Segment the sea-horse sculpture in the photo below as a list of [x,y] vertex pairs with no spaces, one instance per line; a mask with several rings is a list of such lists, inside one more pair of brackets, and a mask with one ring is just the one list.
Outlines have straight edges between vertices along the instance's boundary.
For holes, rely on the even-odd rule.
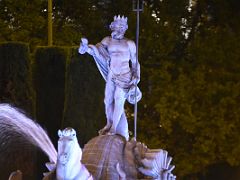
[[[59,139],[58,142],[58,154],[57,163],[55,164],[50,162],[46,164],[46,165],[50,171],[50,173],[45,173],[45,178],[44,176],[43,180],[51,179],[54,179],[55,175],[57,180],[65,180],[69,179],[78,180],[93,180],[92,176],[86,168],[81,162],[82,156],[82,151],[78,143],[75,130],[71,128],[67,128],[62,131],[60,129],[58,132]],[[53,176],[52,173],[56,173]]]

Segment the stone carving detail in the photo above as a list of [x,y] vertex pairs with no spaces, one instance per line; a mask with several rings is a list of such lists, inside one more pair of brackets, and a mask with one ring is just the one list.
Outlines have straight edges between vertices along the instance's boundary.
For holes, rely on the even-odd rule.
[[167,151],[159,149],[157,150],[149,149],[143,144],[132,139],[132,140],[127,142],[121,136],[115,135],[105,135],[96,137],[89,141],[85,146],[83,150],[83,156],[82,163],[84,164],[95,179],[117,180],[128,179],[126,180],[143,179],[173,180],[176,178],[171,172],[174,168],[174,166],[170,165],[172,157],[168,157]]
[[[126,143],[126,147],[124,151],[124,160],[128,167],[127,169],[126,167],[126,172],[130,177],[134,174],[138,173],[137,177],[141,176],[141,179],[147,178],[148,179],[171,180],[172,180],[176,179],[176,175],[175,177],[171,172],[176,167],[170,164],[172,160],[172,157],[168,156],[168,152],[164,150],[160,149],[148,149],[146,145],[141,143],[142,142],[138,142],[133,138],[132,140]],[[134,169],[134,164],[136,168],[137,167],[138,168]]]
[[176,178],[176,176],[175,176],[171,173],[175,166],[171,165],[170,164],[172,160],[172,157],[168,157],[168,152],[164,150],[160,149],[156,150],[149,150],[145,153],[145,157],[141,161],[142,165],[137,169],[144,175],[152,177],[153,179],[166,180],[175,180]]

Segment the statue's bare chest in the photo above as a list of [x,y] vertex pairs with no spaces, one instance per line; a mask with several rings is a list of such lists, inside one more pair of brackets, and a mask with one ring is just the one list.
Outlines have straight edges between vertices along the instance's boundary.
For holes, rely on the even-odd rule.
[[125,53],[129,52],[129,48],[127,42],[124,40],[113,40],[109,42],[108,46],[108,50],[110,54],[113,53]]

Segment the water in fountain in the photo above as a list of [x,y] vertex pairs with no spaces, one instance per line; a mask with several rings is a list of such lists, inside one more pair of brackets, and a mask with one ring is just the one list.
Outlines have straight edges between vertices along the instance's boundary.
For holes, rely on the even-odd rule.
[[[22,113],[21,111],[7,104],[0,104],[0,131],[4,130],[4,133],[11,134],[11,137],[9,136],[5,136],[9,138],[23,138],[38,147],[44,152],[45,152],[51,162],[56,163],[57,157],[57,153],[55,148],[47,134],[40,125],[35,122]],[[0,142],[0,143],[4,144],[6,142]]]

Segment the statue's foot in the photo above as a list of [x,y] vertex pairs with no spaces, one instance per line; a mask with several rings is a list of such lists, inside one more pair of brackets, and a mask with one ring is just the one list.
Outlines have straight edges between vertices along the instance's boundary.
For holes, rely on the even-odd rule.
[[115,129],[112,127],[107,131],[109,132],[106,132],[106,135],[113,135],[117,134]]
[[116,133],[116,131],[112,126],[107,133],[107,135],[115,135]]
[[107,135],[116,135],[117,134],[125,138],[127,142],[128,140],[129,142],[129,133],[124,133],[116,132],[116,129],[115,131],[112,127],[107,133],[104,134]]
[[117,133],[113,132],[109,132],[111,131],[108,132],[104,135],[115,135]]
[[109,125],[107,124],[104,128],[98,131],[99,135],[104,135],[109,132],[110,128],[111,130],[111,125]]

